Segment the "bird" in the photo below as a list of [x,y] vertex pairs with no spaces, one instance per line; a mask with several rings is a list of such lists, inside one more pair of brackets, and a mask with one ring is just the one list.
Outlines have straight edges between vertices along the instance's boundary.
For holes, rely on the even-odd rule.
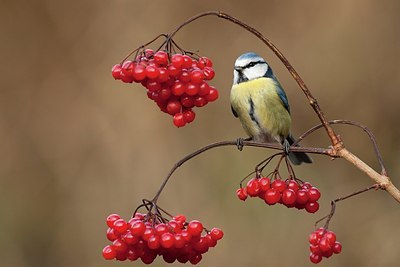
[[289,147],[296,141],[290,132],[291,124],[292,123],[288,99],[285,92],[277,79],[268,63],[260,56],[253,52],[248,52],[239,56],[235,61],[233,75],[234,73],[233,83],[230,94],[231,109],[234,116],[240,119],[240,121],[247,135],[255,142],[279,142],[292,163],[297,166],[303,163],[312,163],[312,159],[305,153],[301,152],[290,152]]

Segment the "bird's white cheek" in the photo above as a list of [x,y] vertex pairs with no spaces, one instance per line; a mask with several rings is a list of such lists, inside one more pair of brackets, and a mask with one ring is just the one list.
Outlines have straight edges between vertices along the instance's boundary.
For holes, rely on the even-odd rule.
[[235,69],[233,73],[234,74],[233,83],[233,84],[237,84],[239,79],[239,75],[237,71]]

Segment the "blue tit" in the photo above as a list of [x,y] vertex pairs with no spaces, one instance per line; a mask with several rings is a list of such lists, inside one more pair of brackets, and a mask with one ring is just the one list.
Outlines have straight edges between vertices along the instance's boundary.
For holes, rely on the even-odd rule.
[[[262,57],[252,52],[240,55],[235,62],[234,69],[234,77],[230,97],[232,111],[235,117],[239,118],[244,129],[254,142],[277,142],[281,143],[286,151],[295,141],[290,133],[291,121],[290,109],[287,97],[278,80],[277,80],[267,62]],[[299,152],[289,152],[288,156],[292,163],[296,165],[303,163],[311,163],[312,159],[307,154]]]

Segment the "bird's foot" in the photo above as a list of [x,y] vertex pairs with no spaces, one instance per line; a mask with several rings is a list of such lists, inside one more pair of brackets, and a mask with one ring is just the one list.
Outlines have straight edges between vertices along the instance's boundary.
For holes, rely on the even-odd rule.
[[237,138],[236,143],[236,145],[239,151],[242,151],[244,146],[243,141],[245,140],[242,138]]
[[253,139],[251,138],[245,138],[247,139],[241,138],[237,138],[236,143],[236,145],[239,151],[242,151],[244,146],[244,143],[242,142],[246,141],[250,141]]
[[290,146],[291,146],[287,140],[285,138],[285,140],[282,145],[283,145],[283,150],[286,156],[287,155],[288,155],[290,151]]

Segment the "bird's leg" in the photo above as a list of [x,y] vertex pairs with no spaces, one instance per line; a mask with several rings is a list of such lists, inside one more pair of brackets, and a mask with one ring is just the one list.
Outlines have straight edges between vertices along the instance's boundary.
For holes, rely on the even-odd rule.
[[287,139],[284,139],[284,140],[282,144],[284,153],[286,154],[284,155],[288,155],[290,151],[290,146],[291,146]]
[[245,138],[247,139],[241,138],[237,138],[236,143],[236,145],[239,151],[242,151],[244,146],[243,142],[246,141],[250,141],[253,139],[251,138]]

